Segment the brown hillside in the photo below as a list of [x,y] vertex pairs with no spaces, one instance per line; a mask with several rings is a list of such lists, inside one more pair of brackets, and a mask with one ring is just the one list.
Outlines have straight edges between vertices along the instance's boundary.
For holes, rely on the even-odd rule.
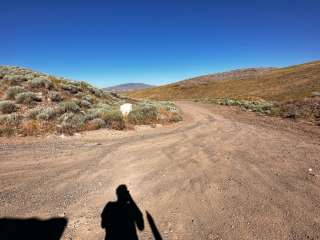
[[167,100],[180,99],[226,98],[243,99],[260,98],[273,101],[302,100],[306,97],[312,96],[312,92],[320,91],[320,61],[319,61],[283,68],[261,68],[255,69],[253,68],[203,76],[163,86],[128,93],[129,96],[137,98],[143,98]]

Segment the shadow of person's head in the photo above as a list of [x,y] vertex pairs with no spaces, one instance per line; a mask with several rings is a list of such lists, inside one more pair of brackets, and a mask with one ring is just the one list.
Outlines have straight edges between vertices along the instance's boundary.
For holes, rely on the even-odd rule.
[[126,185],[122,184],[118,186],[116,190],[117,200],[118,202],[123,203],[129,202],[132,199]]
[[118,239],[124,240],[127,239],[137,240],[138,238],[136,228],[138,228],[141,232],[144,228],[143,215],[131,196],[126,185],[122,184],[116,188],[117,201],[113,202],[111,201],[106,204],[101,215],[101,227],[106,230],[106,235],[105,239],[111,240]]

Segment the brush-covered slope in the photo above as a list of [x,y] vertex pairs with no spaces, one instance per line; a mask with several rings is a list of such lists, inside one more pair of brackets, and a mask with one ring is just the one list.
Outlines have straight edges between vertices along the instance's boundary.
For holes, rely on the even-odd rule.
[[102,89],[106,91],[121,93],[122,92],[124,92],[136,90],[140,90],[150,88],[155,86],[153,86],[148,84],[140,83],[125,83],[127,84],[122,84]]
[[[44,134],[52,132],[65,133],[71,134],[78,131],[99,129],[100,128],[123,129],[130,125],[143,124],[164,123],[181,120],[179,114],[176,112],[173,104],[169,102],[150,102],[134,101],[127,98],[123,98],[116,94],[105,92],[83,81],[72,81],[62,78],[48,75],[24,68],[8,66],[0,66],[0,136],[17,135],[33,135]],[[125,120],[122,116],[119,106],[125,102],[129,102],[133,103],[133,110]]]
[[129,96],[137,98],[160,99],[164,100],[183,99],[223,98],[244,99],[253,99],[260,98],[271,101],[303,100],[306,97],[310,97],[314,91],[320,91],[320,61],[318,61],[284,68],[247,69],[203,76],[163,86],[128,93]]

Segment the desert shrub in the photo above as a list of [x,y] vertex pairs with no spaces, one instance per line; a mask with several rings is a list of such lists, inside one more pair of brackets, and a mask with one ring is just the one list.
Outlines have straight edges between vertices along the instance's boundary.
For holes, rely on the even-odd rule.
[[168,120],[170,122],[178,122],[183,120],[181,115],[177,113],[173,113]]
[[81,92],[79,92],[74,95],[74,96],[78,98],[82,98],[81,99],[85,96],[85,93]]
[[37,115],[36,118],[40,120],[44,120],[47,121],[52,119],[56,116],[56,112],[54,108],[50,107],[45,107],[47,108],[42,108]]
[[309,120],[318,124],[320,116],[320,98],[308,98],[301,101],[291,101],[283,102],[279,104],[279,108],[280,116],[287,118],[303,118]]
[[114,110],[107,111],[100,113],[100,118],[104,120],[108,128],[115,129],[119,130],[124,129],[125,125],[124,118],[123,120],[122,113],[121,114],[120,110],[117,110],[113,109]]
[[82,99],[91,103],[95,100],[94,99],[93,97],[89,95],[86,95],[82,97]]
[[51,89],[53,87],[53,83],[50,81],[44,78],[43,78],[37,77],[39,78],[35,78],[28,81],[29,86],[33,88],[44,88]]
[[38,74],[32,73],[28,73],[23,76],[28,80],[34,79],[34,78],[38,77]]
[[17,94],[15,98],[15,99],[17,103],[30,104],[34,101],[41,101],[41,98],[36,95],[35,93],[31,92],[24,92]]
[[23,118],[22,115],[15,113],[11,114],[5,115],[0,116],[0,124],[8,126],[16,126],[20,123],[22,118]]
[[51,101],[55,102],[59,102],[63,99],[62,98],[59,92],[55,91],[50,91],[52,92],[49,92],[48,96]]
[[103,91],[100,89],[90,86],[89,85],[88,89],[91,93],[98,97],[104,96],[103,95]]
[[101,128],[105,128],[107,126],[105,121],[103,119],[99,118],[95,118],[95,119],[88,121],[86,125],[86,129],[89,130],[96,130]]
[[136,106],[135,106],[133,110],[129,113],[128,118],[129,123],[134,124],[149,124],[157,122],[158,118],[158,111],[156,106],[149,104],[141,104]]
[[87,108],[91,107],[92,104],[88,101],[86,100],[81,100],[80,103],[81,108],[82,107],[86,107]]
[[234,99],[224,98],[222,99],[215,99],[205,100],[205,102],[208,102],[221,105],[230,106],[238,106],[245,110],[247,110],[263,114],[271,114],[274,106],[274,103],[261,100],[257,101],[247,100],[240,100]]
[[27,91],[22,87],[20,86],[11,86],[13,87],[9,87],[6,91],[6,98],[9,99],[15,99],[15,96],[20,93],[23,92]]
[[91,120],[95,118],[100,118],[104,115],[108,115],[111,112],[115,110],[111,107],[112,106],[105,104],[100,104],[102,103],[95,105],[95,107],[87,110],[86,117],[89,120]]
[[25,81],[27,81],[27,79],[23,76],[19,75],[15,75],[9,74],[11,75],[5,75],[3,78],[3,80],[7,81],[7,83],[8,81],[10,85],[18,85]]
[[66,84],[61,84],[61,87],[62,89],[67,91],[73,94],[75,94],[79,92],[80,90],[81,92],[81,88],[75,85],[76,84],[68,83],[64,83]]
[[9,136],[14,135],[17,131],[19,125],[21,121],[22,117],[21,115],[14,113],[12,114],[4,115],[0,115],[0,136]]
[[41,107],[38,107],[31,109],[26,113],[26,117],[30,119],[37,119],[38,114],[41,112],[42,108]]
[[10,101],[0,101],[0,112],[5,113],[3,114],[11,113],[17,111],[18,108],[14,102]]
[[83,89],[87,89],[91,87],[92,86],[88,83],[84,81],[81,81],[78,83],[81,88]]
[[22,123],[21,130],[20,132],[25,136],[29,136],[34,135],[38,132],[40,127],[41,127],[39,121],[33,120],[27,120]]
[[73,101],[67,101],[65,102],[61,102],[58,107],[58,112],[63,113],[65,113],[70,112],[75,113],[80,111],[80,106],[79,108],[78,104]]
[[79,113],[68,112],[59,117],[60,126],[59,127],[59,131],[65,133],[69,134],[73,134],[75,132],[83,130],[85,125],[85,119],[84,115]]
[[162,108],[166,110],[166,111],[175,112],[177,111],[176,107],[174,103],[169,101],[159,101],[158,104],[159,108]]
[[95,103],[94,108],[105,109],[111,110],[112,108],[113,107],[109,104],[101,102],[100,102],[96,104]]

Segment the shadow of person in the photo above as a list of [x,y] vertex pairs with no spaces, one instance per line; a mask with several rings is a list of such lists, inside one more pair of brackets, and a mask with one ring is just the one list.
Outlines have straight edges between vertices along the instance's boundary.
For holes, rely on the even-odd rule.
[[25,239],[42,240],[46,239],[47,240],[59,240],[63,233],[68,221],[66,218],[53,218],[46,220],[42,220],[35,218],[26,219],[8,218],[0,218],[0,240],[21,240]]
[[147,211],[146,210],[146,214],[149,225],[151,229],[151,231],[153,235],[153,239],[156,240],[162,240],[162,237],[159,231],[153,218],[149,212]]
[[119,185],[116,190],[117,201],[113,202],[108,202],[104,208],[101,217],[101,227],[105,229],[106,233],[105,240],[138,240],[136,226],[141,232],[144,228],[144,222],[142,213],[132,198],[126,186],[127,185]]

